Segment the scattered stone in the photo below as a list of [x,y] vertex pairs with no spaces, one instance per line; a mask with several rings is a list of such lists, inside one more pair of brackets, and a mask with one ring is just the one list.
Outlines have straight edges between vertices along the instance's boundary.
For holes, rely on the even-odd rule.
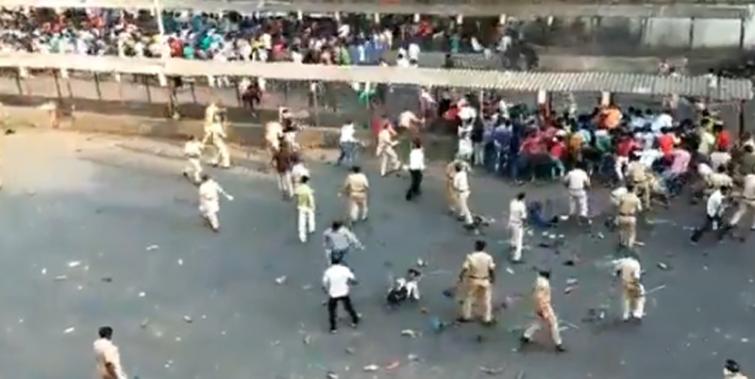
[[569,278],[566,280],[566,284],[570,286],[572,286],[578,284],[578,279],[576,278]]
[[287,276],[283,275],[285,276],[281,276],[275,279],[275,281],[278,285],[282,285],[286,283],[287,279]]
[[41,270],[41,274],[44,275],[48,274],[47,273],[47,269],[46,268],[42,268]]
[[177,263],[179,266],[183,266],[184,262],[182,258],[181,260],[180,257],[177,261]]
[[515,273],[515,271],[509,267],[506,267],[506,272],[512,275],[516,274]]
[[159,249],[159,245],[153,244],[146,247],[146,251],[151,251]]
[[306,285],[301,286],[302,290],[307,291],[311,290],[313,286],[310,284],[306,284]]
[[193,321],[193,320],[190,316],[186,315],[185,316],[184,314],[183,319],[186,323],[192,323]]
[[400,365],[400,361],[398,360],[392,362],[386,366],[385,367],[386,370],[393,370],[399,367]]
[[379,370],[379,366],[374,364],[372,364],[363,367],[363,371],[368,372],[375,372]]
[[480,366],[480,371],[488,375],[495,376],[499,375],[503,373],[504,369],[503,367],[489,368],[490,367]]
[[743,343],[749,343],[749,339],[745,337],[746,338],[741,338],[740,342],[741,341]]
[[81,262],[79,261],[71,261],[67,264],[69,268],[75,268],[81,265]]
[[405,329],[401,331],[401,335],[404,336],[412,338],[415,338],[416,336],[416,332],[411,329]]
[[578,286],[569,286],[565,288],[564,291],[565,294],[569,294],[574,291],[577,287]]
[[63,332],[65,334],[70,334],[74,332],[75,332],[75,327],[68,327],[70,328],[66,328]]
[[311,336],[307,334],[307,335],[304,336],[302,341],[304,345],[309,345],[311,342]]
[[427,314],[429,312],[427,308],[425,307],[421,307],[420,309],[420,313],[423,314]]
[[328,371],[326,374],[326,379],[337,379],[340,377],[337,374],[331,371]]
[[138,293],[138,297],[143,298],[146,296],[146,292],[143,291]]
[[347,347],[345,350],[346,353],[350,355],[354,355],[356,351],[353,347]]
[[59,275],[54,278],[55,281],[64,281],[68,279],[66,275]]
[[140,328],[144,329],[149,325],[150,319],[148,318],[144,318],[140,324]]
[[113,281],[112,277],[104,277],[100,279],[102,280],[100,281],[107,283],[111,283]]
[[666,263],[660,262],[658,264],[657,262],[657,267],[661,269],[662,270],[666,271],[670,270],[670,268]]
[[417,267],[426,267],[427,265],[426,261],[420,258],[418,258],[416,263]]
[[419,359],[418,355],[414,354],[408,354],[407,359],[409,360],[407,361],[414,362],[419,361]]

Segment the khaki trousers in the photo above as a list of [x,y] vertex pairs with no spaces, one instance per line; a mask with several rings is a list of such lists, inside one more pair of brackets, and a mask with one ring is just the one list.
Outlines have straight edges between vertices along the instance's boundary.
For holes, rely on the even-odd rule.
[[633,248],[636,238],[636,216],[620,215],[616,218],[619,231],[619,240],[621,245],[629,248]]
[[481,279],[467,278],[464,280],[468,283],[464,286],[465,294],[462,303],[462,318],[468,320],[472,318],[472,310],[473,306],[479,307],[483,322],[488,322],[492,321],[492,292],[490,282],[488,279]]
[[200,158],[189,157],[183,172],[192,180],[196,183],[199,183],[201,180],[202,167],[201,166]]
[[464,218],[464,222],[468,225],[473,223],[473,218],[470,210],[468,204],[468,199],[470,195],[470,191],[464,191],[462,192],[457,192],[456,197],[458,200],[459,216]]
[[552,340],[555,345],[560,345],[562,344],[557,317],[555,315],[551,309],[548,316],[543,316],[538,314],[536,319],[531,323],[524,333],[524,337],[529,340],[531,339],[536,332],[543,328],[548,329]]
[[348,200],[349,206],[349,216],[351,221],[364,220],[368,217],[368,204],[366,195],[351,194]]
[[743,216],[749,211],[751,215],[752,219],[751,228],[755,229],[755,200],[741,200],[739,204],[738,208],[732,217],[730,221],[730,225],[737,225]]
[[622,292],[622,308],[623,310],[622,319],[625,320],[629,319],[630,315],[635,318],[640,319],[644,316],[644,309],[645,303],[644,288],[639,291],[625,285]]

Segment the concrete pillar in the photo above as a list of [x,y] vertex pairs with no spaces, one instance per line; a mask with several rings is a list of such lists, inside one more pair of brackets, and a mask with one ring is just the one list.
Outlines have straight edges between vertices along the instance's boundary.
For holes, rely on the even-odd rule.
[[607,106],[610,104],[612,95],[611,94],[610,92],[604,91],[601,93],[600,105],[603,106]]

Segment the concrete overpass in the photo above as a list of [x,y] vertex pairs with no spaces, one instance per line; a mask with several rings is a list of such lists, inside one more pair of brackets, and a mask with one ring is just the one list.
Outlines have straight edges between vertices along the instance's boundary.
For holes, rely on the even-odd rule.
[[3,0],[2,6],[59,7],[63,8],[72,7],[140,8],[145,9],[159,7],[166,9],[195,9],[211,12],[226,10],[234,10],[244,13],[268,11],[279,12],[329,13],[335,12],[356,13],[411,14],[415,13],[441,15],[490,16],[503,14],[516,17],[550,16],[569,17],[615,17],[648,18],[745,19],[751,17],[754,1],[750,0],[715,3],[706,3],[691,0],[675,1],[664,0],[646,1],[641,4],[633,1],[549,1],[535,2],[522,0],[504,1],[476,1],[472,0],[452,1],[413,1],[391,0],[367,1],[352,0],[344,1],[290,0],[286,1],[242,0]]

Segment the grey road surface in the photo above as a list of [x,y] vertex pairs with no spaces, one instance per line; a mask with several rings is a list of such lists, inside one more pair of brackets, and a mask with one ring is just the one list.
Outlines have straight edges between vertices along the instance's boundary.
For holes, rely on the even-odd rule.
[[[540,247],[541,231],[525,236],[527,264],[510,267],[505,260],[506,234],[501,219],[511,197],[520,189],[478,172],[472,178],[472,208],[497,219],[484,236],[499,264],[494,300],[509,306],[496,312],[498,324],[490,329],[472,323],[433,331],[432,318],[448,322],[456,318],[456,304],[441,293],[454,283],[460,264],[476,239],[445,213],[439,167],[431,167],[421,199],[410,204],[403,200],[407,177],[379,178],[374,161],[363,164],[372,183],[371,220],[354,228],[368,249],[353,253],[348,260],[361,282],[353,291],[355,306],[365,319],[357,331],[343,325],[338,335],[328,335],[319,281],[325,264],[319,236],[328,222],[343,215],[344,205],[335,193],[346,171],[315,159],[310,161],[318,203],[318,233],[307,245],[297,242],[293,205],[280,199],[273,176],[256,169],[262,165],[253,160],[229,171],[209,170],[237,200],[221,204],[222,233],[216,235],[203,226],[196,209],[196,189],[180,176],[179,148],[171,142],[20,129],[17,134],[0,137],[4,186],[0,198],[0,378],[90,378],[94,372],[92,345],[98,326],[112,325],[129,378],[324,378],[329,369],[341,378],[500,378],[555,379],[717,378],[724,358],[736,358],[750,373],[755,372],[755,275],[752,243],[729,240],[718,246],[708,239],[692,249],[685,227],[699,223],[701,210],[678,200],[669,210],[651,211],[639,232],[646,287],[651,292],[643,325],[620,324],[618,296],[607,262],[614,256],[617,236],[601,227],[599,214],[591,231],[567,223],[551,233],[566,235],[559,249]],[[517,351],[519,332],[533,318],[527,293],[534,278],[533,266],[553,268],[553,304],[561,319],[568,353],[556,355],[544,335],[537,336],[537,344],[523,352]],[[383,302],[390,276],[403,273],[419,258],[426,260],[420,303],[387,312]],[[551,200],[554,210],[565,210],[565,195],[560,185],[537,184],[526,187],[530,199]],[[607,209],[605,189],[595,189],[590,203],[595,214]],[[591,323],[584,320],[590,308],[605,308],[606,318]],[[577,278],[577,288],[565,295],[568,278]],[[415,339],[400,335],[405,328],[416,331]],[[377,372],[363,372],[364,365],[380,365]],[[577,261],[574,267],[562,265],[569,258]],[[668,271],[657,267],[659,261],[668,265]]]

